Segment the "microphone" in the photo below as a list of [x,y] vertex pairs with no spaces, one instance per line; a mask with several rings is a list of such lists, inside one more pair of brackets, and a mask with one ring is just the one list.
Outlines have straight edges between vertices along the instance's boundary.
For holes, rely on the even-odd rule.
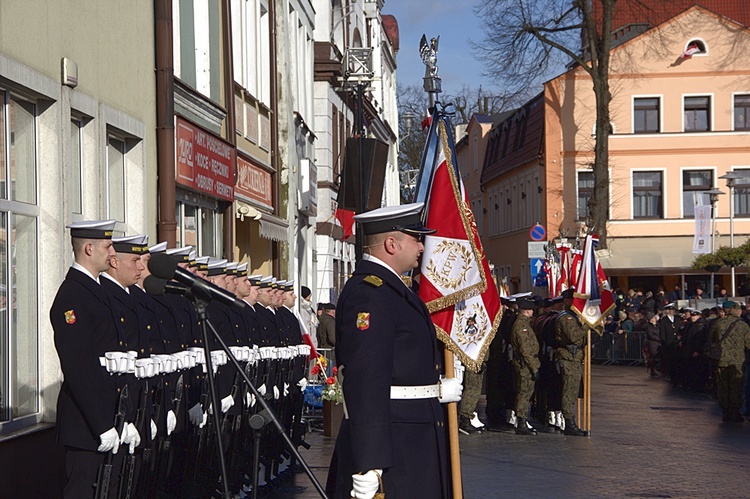
[[184,296],[189,292],[189,288],[173,281],[168,281],[157,277],[153,275],[148,275],[144,281],[144,288],[147,293],[156,296],[161,296],[165,294],[176,294]]
[[211,283],[200,278],[194,274],[179,267],[176,260],[170,256],[162,253],[158,253],[151,256],[148,263],[148,268],[152,275],[160,279],[167,280],[175,280],[186,285],[195,297],[200,296],[205,297],[211,300],[216,300],[228,306],[234,306],[238,308],[245,308],[245,302],[237,299],[235,295]]

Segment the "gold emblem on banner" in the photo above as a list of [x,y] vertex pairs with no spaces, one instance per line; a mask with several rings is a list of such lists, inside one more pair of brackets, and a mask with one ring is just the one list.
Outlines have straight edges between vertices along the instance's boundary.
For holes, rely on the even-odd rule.
[[456,342],[461,345],[481,344],[490,328],[489,327],[487,315],[483,311],[479,303],[474,302],[470,307],[462,307],[456,306],[455,313],[457,316],[457,327],[455,328]]
[[432,257],[426,267],[426,274],[429,279],[438,286],[445,289],[455,290],[459,288],[465,280],[467,274],[472,267],[473,263],[473,259],[470,249],[457,242],[443,239],[436,247],[432,255],[445,257],[440,269]]

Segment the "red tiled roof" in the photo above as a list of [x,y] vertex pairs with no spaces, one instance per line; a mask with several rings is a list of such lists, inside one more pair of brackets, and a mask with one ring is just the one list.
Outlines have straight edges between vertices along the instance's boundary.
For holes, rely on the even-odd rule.
[[[750,26],[750,1],[746,0],[640,0],[636,1],[617,2],[612,25],[613,31],[630,24],[648,23],[652,26],[656,26],[667,20],[672,18],[695,5],[700,6],[719,15],[726,17],[745,26]],[[592,6],[595,10],[599,3],[593,2]]]

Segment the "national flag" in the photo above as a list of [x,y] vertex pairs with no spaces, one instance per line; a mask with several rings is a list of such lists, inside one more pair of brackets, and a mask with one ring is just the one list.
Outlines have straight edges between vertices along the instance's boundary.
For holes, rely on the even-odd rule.
[[595,253],[595,249],[598,244],[598,236],[589,233],[585,241],[579,275],[571,308],[580,318],[582,322],[592,328],[596,328],[603,325],[603,320],[606,316],[615,306],[613,296]]
[[572,285],[577,283],[580,271],[581,264],[583,255],[581,250],[577,249],[570,249],[571,257],[570,268],[569,281]]
[[[435,158],[428,158],[435,167],[426,204],[426,226],[438,230],[434,234],[426,236],[420,271],[419,294],[428,307],[439,338],[459,359],[468,369],[478,372],[501,319],[498,289],[491,277],[490,267],[482,248],[480,238],[465,190],[454,161],[453,138],[448,117],[436,112],[428,137],[428,150],[432,133],[436,136]],[[427,163],[423,157],[423,166]]]
[[353,218],[355,214],[353,211],[337,208],[335,213],[335,217],[341,225],[343,230],[343,240],[347,239],[354,234],[354,230],[355,224]]
[[684,59],[688,59],[692,57],[692,55],[701,51],[700,47],[695,43],[690,43],[692,44],[689,44],[685,51],[680,55],[680,58]]

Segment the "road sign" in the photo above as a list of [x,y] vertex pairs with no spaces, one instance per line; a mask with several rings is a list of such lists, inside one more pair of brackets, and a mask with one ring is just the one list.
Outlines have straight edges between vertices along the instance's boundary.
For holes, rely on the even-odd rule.
[[545,241],[547,235],[546,230],[544,226],[540,224],[534,224],[529,231],[529,236],[532,241]]
[[533,259],[546,259],[546,252],[547,242],[528,242],[528,258]]
[[531,258],[529,268],[530,268],[532,285],[535,287],[541,287],[546,286],[546,279],[545,274],[542,269],[544,263],[544,259],[538,258]]

